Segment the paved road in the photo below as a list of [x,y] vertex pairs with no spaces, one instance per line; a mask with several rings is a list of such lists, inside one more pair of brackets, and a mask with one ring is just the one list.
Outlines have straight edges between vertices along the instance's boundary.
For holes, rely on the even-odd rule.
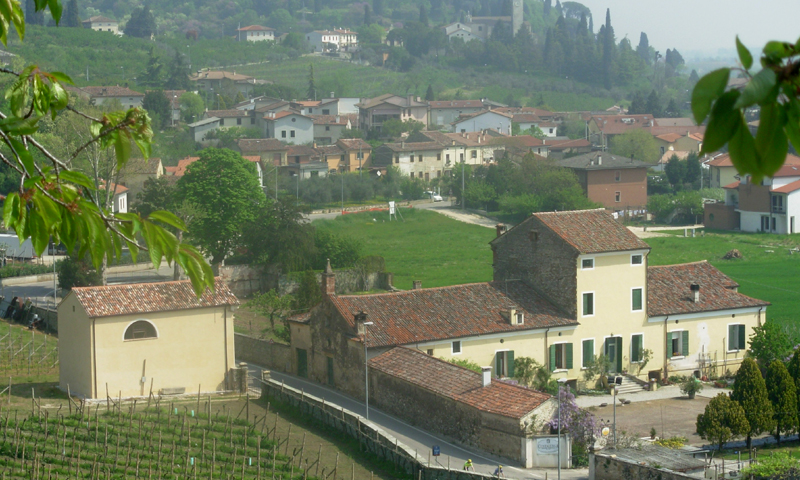
[[[49,281],[41,282],[23,285],[3,286],[0,281],[0,295],[3,295],[8,302],[15,296],[25,298],[30,298],[38,306],[53,308],[53,282]],[[173,276],[173,268],[163,263],[161,267],[158,271],[152,269],[126,273],[108,274],[108,285],[134,283],[143,283],[167,281],[172,280]],[[59,302],[62,297],[58,297]]]
[[[452,469],[460,469],[468,458],[472,459],[477,472],[492,474],[498,464],[502,464],[507,478],[524,480],[535,479],[557,479],[557,469],[524,469],[506,465],[506,461],[482,452],[456,445],[442,438],[430,434],[382,412],[370,406],[368,419],[382,428],[405,444],[417,450],[420,456],[426,457],[432,446],[438,444],[441,448],[441,456],[437,459],[432,456],[432,462],[437,462],[444,467],[448,467],[448,458]],[[366,409],[364,403],[325,386],[290,375],[271,371],[271,377],[294,388],[302,389],[307,393],[324,399],[329,402],[364,416]],[[588,469],[577,469],[573,470],[562,470],[562,478],[573,480],[588,478]],[[250,375],[261,378],[261,367],[249,365]]]
[[[450,208],[450,201],[444,201],[442,202],[438,202],[422,203],[414,205],[414,208],[421,209],[429,209]],[[335,212],[319,214],[310,214],[305,217],[311,221],[325,219],[333,219],[341,215],[341,211],[335,211]],[[382,207],[387,208],[386,204]],[[381,205],[375,205],[377,207]]]

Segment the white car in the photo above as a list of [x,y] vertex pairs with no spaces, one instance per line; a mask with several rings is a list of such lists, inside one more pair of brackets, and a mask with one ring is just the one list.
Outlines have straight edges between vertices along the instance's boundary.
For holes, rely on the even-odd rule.
[[435,194],[430,197],[432,198],[434,202],[438,202],[443,201],[443,200],[442,196]]

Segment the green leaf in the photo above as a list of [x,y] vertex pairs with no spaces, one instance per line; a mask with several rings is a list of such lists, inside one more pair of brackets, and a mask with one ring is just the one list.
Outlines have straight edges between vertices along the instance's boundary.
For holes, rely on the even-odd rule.
[[48,0],[48,4],[51,14],[57,25],[59,25],[62,14],[62,7],[59,0]]
[[74,81],[71,78],[71,77],[66,74],[62,72],[49,72],[49,75],[60,82],[65,84],[74,85]]
[[186,230],[186,226],[184,222],[179,218],[170,212],[166,211],[154,211],[148,216],[149,220],[153,220],[162,222],[174,227],[175,228],[184,231]]
[[747,48],[742,44],[737,34],[736,39],[736,45],[740,61],[745,69],[745,70],[749,70],[752,66],[753,61],[753,57]]
[[16,222],[20,207],[20,198],[18,192],[10,192],[6,198],[3,207],[3,221],[6,228],[15,228]]
[[800,152],[800,101],[796,98],[792,98],[789,102],[786,109],[787,121],[784,130],[788,138],[794,147],[795,151]]
[[28,215],[28,222],[31,239],[34,250],[37,256],[41,256],[48,244],[49,243],[50,235],[44,220],[36,210],[31,210]]
[[117,136],[114,141],[114,145],[116,158],[120,168],[126,163],[130,156],[130,151],[131,147],[129,139],[125,136],[121,134],[122,133],[118,131],[113,133]]
[[711,72],[702,77],[695,86],[692,95],[691,107],[696,121],[699,125],[705,120],[711,110],[712,103],[723,94],[727,85],[731,69],[723,68]]
[[49,236],[50,232],[61,223],[61,213],[58,205],[39,190],[36,190],[33,196],[33,203],[36,210],[42,218]]
[[750,106],[754,104],[760,104],[766,100],[771,94],[777,95],[777,77],[774,71],[769,68],[764,68],[754,76],[748,84],[744,88],[734,107],[738,109]]
[[788,57],[792,55],[794,49],[794,45],[785,42],[773,41],[769,41],[763,49],[763,54],[766,56],[777,58],[779,59]]
[[702,146],[703,153],[710,153],[718,150],[723,147],[728,140],[736,133],[736,129],[741,117],[741,113],[733,107],[740,94],[737,90],[731,90],[722,95],[714,104],[704,137],[703,148]]
[[755,139],[755,144],[760,160],[759,164],[760,166],[759,171],[766,176],[772,176],[783,164],[786,158],[788,151],[788,140],[783,129],[787,119],[781,106],[773,104],[766,104],[761,109],[760,120],[758,130]]
[[752,174],[756,181],[760,181],[760,175],[757,174],[759,160],[755,145],[755,141],[750,133],[748,128],[741,114],[738,114],[738,124],[734,133],[728,145],[730,155],[732,162],[740,174]]
[[77,171],[71,170],[65,170],[60,173],[60,178],[65,181],[73,183],[84,187],[90,190],[95,190],[96,188],[94,183],[89,177],[82,173]]
[[31,154],[20,141],[13,137],[9,137],[8,139],[12,147],[18,156],[20,161],[28,174],[32,175],[36,173],[34,162],[33,158]]

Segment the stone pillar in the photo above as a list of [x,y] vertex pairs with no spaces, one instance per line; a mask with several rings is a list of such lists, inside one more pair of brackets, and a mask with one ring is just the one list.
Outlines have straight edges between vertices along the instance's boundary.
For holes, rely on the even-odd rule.
[[243,393],[247,392],[248,384],[248,371],[246,362],[240,362],[236,374],[236,388],[238,392]]

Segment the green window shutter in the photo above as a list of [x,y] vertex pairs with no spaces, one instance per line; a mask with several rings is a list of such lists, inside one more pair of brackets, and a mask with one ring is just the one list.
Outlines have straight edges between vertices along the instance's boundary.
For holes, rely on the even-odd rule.
[[673,355],[672,344],[673,333],[669,332],[666,336],[666,344],[667,356],[670,357]]
[[555,370],[556,360],[556,346],[552,344],[549,348],[549,369],[551,372]]
[[508,351],[506,357],[507,362],[508,364],[507,368],[508,372],[508,377],[514,377],[514,352],[512,351]]
[[583,340],[583,346],[582,367],[587,367],[589,362],[593,359],[594,353],[594,340]]
[[499,377],[503,377],[502,366],[502,362],[501,357],[504,352],[497,352],[496,355],[495,363],[496,369],[496,377],[501,378]]
[[566,346],[566,368],[568,369],[572,369],[573,367],[573,345],[572,343],[568,343],[564,346]]
[[642,295],[643,293],[641,288],[637,288],[632,290],[632,310],[637,311],[642,309]]
[[746,329],[745,325],[739,325],[738,333],[739,341],[739,349],[745,349],[746,347]]
[[685,330],[681,332],[682,336],[682,355],[685,357],[689,355],[689,332]]
[[728,332],[728,350],[734,350],[738,348],[738,330],[737,325],[730,325]]
[[633,335],[631,343],[631,362],[637,362],[640,360],[639,355],[641,347],[641,335]]

